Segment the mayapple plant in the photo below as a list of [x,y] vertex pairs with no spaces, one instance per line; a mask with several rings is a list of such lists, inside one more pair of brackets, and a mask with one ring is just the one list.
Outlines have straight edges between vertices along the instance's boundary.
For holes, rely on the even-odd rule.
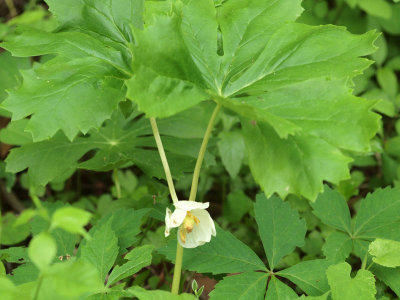
[[[12,114],[11,128],[28,135],[20,147],[13,149],[7,159],[7,170],[14,173],[27,169],[32,186],[41,186],[67,178],[78,168],[99,171],[115,170],[135,164],[149,175],[166,179],[175,211],[165,210],[166,237],[172,228],[178,228],[172,293],[178,295],[183,258],[183,248],[201,248],[218,240],[220,233],[206,209],[209,204],[196,202],[200,172],[214,125],[221,110],[229,110],[240,118],[240,134],[244,139],[251,173],[268,198],[275,193],[284,198],[290,193],[314,201],[323,190],[323,181],[335,184],[350,177],[348,166],[353,153],[371,152],[370,141],[379,129],[379,115],[371,111],[377,101],[362,99],[352,94],[352,79],[373,63],[365,57],[376,50],[374,42],[378,35],[372,31],[359,35],[350,34],[345,28],[331,25],[311,26],[295,22],[302,12],[301,0],[176,0],[154,1],[132,0],[46,0],[50,10],[59,22],[58,28],[51,32],[30,28],[22,28],[0,45],[17,57],[46,56],[43,62],[34,64],[32,69],[22,71],[22,85],[9,91],[9,97],[0,105]],[[189,134],[171,130],[169,125],[180,116],[195,120],[195,112],[203,100],[215,106],[206,123],[201,144]],[[179,200],[174,185],[174,179],[191,168],[196,157],[190,193],[188,200]],[[260,259],[250,254],[257,269],[272,273],[282,255],[276,256],[266,250],[270,267],[269,271]],[[267,275],[253,274],[248,278],[267,284]],[[305,230],[300,238],[283,253],[288,255],[304,238]],[[327,290],[305,287],[305,291],[312,295]],[[279,286],[284,284],[273,277],[272,284]],[[134,103],[131,108],[126,108],[126,98]],[[260,216],[257,221],[264,225],[269,222]],[[272,206],[280,207],[279,201],[274,198]],[[264,247],[268,249],[269,240],[263,238]],[[208,119],[203,110],[199,120]],[[81,160],[90,151],[94,156]],[[290,279],[290,273],[282,271],[282,275]],[[158,148],[159,158],[155,156],[154,145]],[[222,240],[232,238],[222,233]],[[240,273],[255,270],[243,268]],[[156,142],[147,137],[151,132]],[[281,212],[291,212],[284,206]],[[135,289],[135,296],[143,292]]]

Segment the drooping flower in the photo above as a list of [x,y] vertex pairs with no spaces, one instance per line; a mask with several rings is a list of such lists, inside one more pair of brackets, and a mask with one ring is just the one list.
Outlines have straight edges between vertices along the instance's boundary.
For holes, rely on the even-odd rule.
[[173,228],[179,227],[177,235],[179,243],[185,248],[194,248],[211,241],[211,236],[216,236],[216,232],[214,222],[209,213],[205,210],[209,207],[209,203],[201,203],[193,201],[179,201],[174,203],[175,209],[173,213],[167,207],[165,221],[166,225],[165,234],[166,238],[170,233],[170,229]]

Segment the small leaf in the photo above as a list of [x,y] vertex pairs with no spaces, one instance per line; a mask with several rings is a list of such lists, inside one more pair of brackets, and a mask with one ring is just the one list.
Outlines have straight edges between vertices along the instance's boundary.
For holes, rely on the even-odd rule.
[[398,89],[398,83],[396,75],[394,71],[394,70],[384,67],[386,68],[382,68],[378,69],[377,74],[377,79],[380,86],[381,86],[385,93],[387,93],[393,99],[396,97]]
[[396,297],[400,297],[400,267],[394,268],[383,267],[383,266],[376,264],[372,264],[371,268],[370,269],[377,278],[382,281],[393,290],[393,292],[398,296]]
[[66,261],[68,262],[57,263],[51,266],[46,272],[43,278],[40,289],[38,291],[38,299],[84,299],[88,295],[97,292],[103,288],[102,282],[100,281],[98,272],[96,267],[86,262],[78,261]]
[[37,211],[32,209],[25,209],[18,217],[16,221],[15,221],[13,226],[17,227],[21,225],[23,225],[29,222],[31,219],[37,215]]
[[83,227],[88,223],[91,217],[90,213],[78,208],[69,206],[56,210],[52,216],[51,229],[61,228],[67,231],[67,232],[80,234],[85,236],[86,232]]
[[152,258],[151,254],[154,247],[151,245],[146,245],[134,248],[133,250],[126,254],[124,258],[129,261],[120,266],[115,266],[108,279],[107,286],[114,284],[116,282],[134,274],[144,267],[150,265]]
[[11,245],[16,244],[24,240],[29,236],[30,232],[29,224],[24,224],[18,225],[18,219],[13,213],[7,212],[1,219],[2,225],[0,229],[1,233],[0,235],[1,239],[0,243],[4,245]]
[[318,259],[318,260],[303,261],[287,269],[278,272],[277,275],[284,277],[295,283],[298,287],[311,296],[318,296],[328,291],[329,289],[327,279],[325,274],[328,267],[331,263],[326,260],[322,260]]
[[253,207],[253,202],[247,195],[246,196],[242,190],[238,190],[228,194],[226,204],[224,207],[224,216],[231,222],[239,222],[245,214],[251,211]]
[[238,275],[227,276],[216,285],[214,290],[210,294],[210,300],[223,300],[227,299],[234,300],[245,299],[260,300],[264,299],[268,276],[267,274],[259,272],[245,272]]
[[383,266],[393,268],[400,266],[400,242],[391,240],[377,239],[369,245],[369,253],[374,257],[372,258],[374,262]]
[[140,300],[195,300],[195,296],[191,294],[184,293],[177,295],[175,295],[167,291],[156,290],[152,290],[150,291],[145,289],[138,286],[133,286],[127,290],[131,295],[136,297]]
[[304,239],[307,229],[305,221],[300,219],[298,213],[290,208],[289,203],[285,202],[275,195],[267,199],[264,194],[259,194],[256,199],[256,203],[254,207],[256,220],[258,225],[259,231],[271,270],[273,270],[282,257],[291,253],[296,247],[300,247],[304,245]]
[[112,229],[111,220],[110,218],[107,223],[103,224],[97,228],[91,239],[84,244],[81,250],[81,259],[90,263],[98,269],[100,276],[101,281],[104,282],[107,274],[112,267],[117,257],[118,253],[118,241],[117,237]]
[[[120,209],[106,215],[101,219],[97,223],[89,232],[90,235],[101,234],[101,228],[110,222],[112,230],[115,234],[118,239],[119,254],[123,254],[126,253],[126,249],[131,246],[137,240],[137,236],[141,231],[140,226],[141,226],[143,217],[149,213],[149,209],[141,209],[137,210],[131,209]],[[85,244],[84,241],[81,246]]]
[[218,147],[222,162],[229,174],[231,178],[235,178],[238,174],[240,170],[244,156],[245,152],[245,147],[244,140],[240,132],[236,131],[230,131],[226,132],[222,132],[219,136]]
[[337,263],[345,261],[351,253],[353,246],[353,242],[350,236],[344,233],[333,231],[327,238],[322,250],[327,259],[333,263]]
[[353,278],[350,277],[351,267],[348,263],[344,262],[339,264],[330,266],[327,271],[327,275],[329,283],[331,287],[331,291],[333,300],[352,300],[356,299],[371,300],[375,300],[375,296],[376,292],[374,275],[369,271],[363,269],[358,271],[356,276]]
[[13,270],[13,275],[9,277],[12,281],[14,284],[19,285],[25,284],[37,280],[40,273],[39,269],[32,263],[28,262],[30,263],[26,263],[19,266]]
[[309,300],[327,300],[330,293],[328,292],[323,295],[319,296],[312,297],[314,296],[307,296],[303,295],[299,298],[297,299],[302,300],[302,299]]
[[3,262],[0,261],[0,278],[5,277],[6,275],[6,270],[4,266]]
[[327,186],[324,187],[324,192],[318,196],[317,200],[313,203],[311,203],[312,208],[314,209],[313,213],[325,224],[337,229],[350,233],[351,231],[351,218],[349,209],[346,201],[342,195],[335,190],[332,189]]
[[390,19],[390,18],[392,14],[392,10],[391,6],[387,1],[381,0],[358,0],[358,5],[359,7],[370,15],[386,19]]
[[53,238],[47,232],[43,232],[38,235],[34,237],[31,241],[29,245],[28,252],[30,260],[41,270],[46,269],[51,263],[55,257],[57,251],[57,247],[55,242]]
[[378,189],[367,195],[365,199],[361,200],[360,206],[354,221],[354,236],[361,238],[371,239],[375,238],[390,239],[400,241],[400,216],[400,197],[398,197],[400,190],[396,188],[391,188],[389,187],[384,189]]
[[270,281],[269,282],[266,297],[265,299],[286,300],[289,299],[297,299],[298,297],[296,293],[287,285],[283,283],[275,277],[272,277]]

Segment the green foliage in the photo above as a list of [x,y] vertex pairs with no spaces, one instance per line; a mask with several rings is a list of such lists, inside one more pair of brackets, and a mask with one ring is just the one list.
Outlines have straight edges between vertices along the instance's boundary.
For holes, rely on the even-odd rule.
[[211,292],[210,299],[214,300],[233,299],[231,300],[240,299],[249,299],[260,300],[264,299],[265,290],[267,283],[268,276],[264,273],[250,272],[245,272],[238,275],[231,276],[227,276],[221,281],[216,285],[215,289]]
[[[322,180],[337,182],[348,177],[347,164],[350,160],[341,153],[339,149],[362,151],[369,150],[369,140],[377,129],[377,116],[368,112],[373,104],[350,95],[345,82],[370,65],[367,59],[357,58],[374,52],[373,42],[377,36],[371,32],[361,36],[354,36],[340,28],[331,26],[315,27],[292,23],[301,13],[299,2],[282,1],[269,5],[262,1],[254,1],[245,4],[239,1],[231,1],[215,7],[213,1],[202,2],[184,1],[181,6],[167,0],[163,7],[150,2],[145,9],[145,31],[134,30],[139,42],[134,49],[139,65],[135,70],[137,74],[128,83],[128,96],[139,104],[139,108],[150,116],[163,117],[176,113],[208,97],[243,116],[244,134],[253,175],[269,196],[276,191],[282,196],[294,193],[314,199],[322,187]],[[295,167],[304,163],[304,170],[297,176],[290,176]],[[327,165],[330,173],[320,171],[320,165]],[[253,143],[257,140],[265,140],[265,144]],[[287,167],[281,168],[282,161],[287,161]],[[281,162],[276,167],[272,160]],[[309,157],[305,162],[302,156]],[[230,11],[237,12],[231,16]],[[285,155],[283,148],[288,149]],[[315,168],[310,171],[310,165]]]
[[59,209],[52,215],[51,228],[61,228],[69,232],[79,234],[85,235],[86,233],[83,227],[85,225],[89,222],[91,215],[87,212],[81,209],[73,207],[66,207]]
[[372,273],[366,270],[359,270],[354,278],[350,278],[351,266],[346,263],[339,263],[341,264],[334,265],[328,268],[327,273],[329,283],[331,287],[333,300],[337,300],[341,299],[345,300],[356,299],[360,299],[371,300],[375,299],[376,290],[375,287],[375,281],[374,277]]
[[[185,269],[205,273],[221,274],[222,273],[234,273],[248,271],[265,270],[264,264],[250,248],[234,237],[231,233],[224,231],[217,226],[217,237],[212,239],[210,243],[208,243],[201,247],[186,250],[183,260],[183,265]],[[176,239],[170,239],[166,247],[159,250],[160,253],[165,255],[170,260],[174,262],[176,250]]]
[[[321,300],[372,299],[391,300],[400,297],[399,231],[400,135],[400,97],[399,93],[400,51],[398,46],[400,5],[397,0],[228,0],[172,0],[154,1],[132,0],[45,0],[47,6],[31,1],[12,19],[12,8],[0,28],[0,114],[12,120],[3,119],[0,134],[2,158],[8,150],[7,144],[14,146],[0,167],[1,220],[0,281],[0,299],[48,300],[195,299],[212,289],[210,277],[217,282],[209,299],[316,299]],[[210,213],[216,221],[217,235],[201,247],[184,250],[181,290],[190,290],[191,281],[194,295],[169,293],[173,267],[163,260],[175,262],[176,232],[165,241],[163,224],[169,201],[164,172],[148,118],[156,118],[179,199],[188,199],[192,172],[201,146],[208,146],[203,164],[211,168],[200,172],[198,200],[210,203]],[[215,105],[219,111],[210,140],[202,138]],[[199,288],[194,278],[204,281],[207,289]]]
[[377,239],[369,245],[369,252],[373,257],[374,262],[387,267],[396,267],[400,266],[400,260],[399,262],[400,252],[400,242],[391,240]]
[[107,274],[114,264],[117,257],[119,248],[118,245],[118,239],[111,227],[111,220],[110,220],[98,228],[93,235],[93,239],[89,240],[81,249],[81,253],[80,257],[83,261],[87,261],[97,268],[99,272],[101,281],[104,282]]
[[[142,118],[137,119],[138,113],[135,109],[126,119],[121,112],[114,113],[111,119],[98,131],[93,130],[86,136],[77,138],[72,143],[61,132],[49,140],[36,143],[28,142],[16,142],[23,147],[13,149],[7,159],[7,170],[11,172],[18,172],[28,168],[28,173],[33,185],[45,185],[49,182],[67,178],[78,168],[101,171],[107,171],[121,166],[138,165],[146,172],[159,178],[164,177],[160,160],[155,147],[154,138],[148,136],[151,131],[149,121]],[[182,173],[191,169],[194,163],[200,141],[191,137],[182,141],[182,133],[172,127],[174,120],[195,114],[199,115],[207,111],[207,106],[192,109],[184,114],[171,118],[171,124],[160,124],[160,132],[165,135],[164,140],[169,159],[174,163],[172,169],[173,174],[179,177]],[[22,135],[24,127],[15,128],[11,122],[7,129],[3,130],[1,139],[7,142],[7,138],[4,140],[4,135],[11,135],[16,130]],[[90,151],[96,150],[95,154],[88,159],[82,161],[82,157]],[[196,118],[186,121],[188,126],[192,122],[196,122]],[[211,156],[207,156],[207,163],[213,162]]]
[[292,252],[297,245],[299,247],[304,245],[304,239],[306,231],[306,225],[304,220],[300,220],[296,211],[291,210],[288,203],[284,203],[279,197],[273,196],[268,199],[263,195],[258,195],[254,209],[255,211],[255,216],[265,251],[269,264],[271,270],[273,270],[282,257]]
[[48,267],[55,257],[57,249],[56,243],[52,237],[47,233],[43,232],[33,238],[29,245],[28,253],[30,259],[40,270],[44,270]]
[[120,266],[115,266],[108,279],[107,285],[111,285],[115,283],[120,280],[132,275],[139,271],[142,268],[150,264],[152,259],[152,255],[151,254],[154,246],[147,245],[135,248],[130,252],[126,254],[124,258],[129,261]]
[[184,293],[179,295],[174,295],[166,291],[158,291],[156,290],[152,291],[148,291],[142,288],[138,287],[134,287],[129,290],[129,291],[131,295],[138,297],[139,300],[189,300],[193,300],[195,299],[193,295],[188,294]]

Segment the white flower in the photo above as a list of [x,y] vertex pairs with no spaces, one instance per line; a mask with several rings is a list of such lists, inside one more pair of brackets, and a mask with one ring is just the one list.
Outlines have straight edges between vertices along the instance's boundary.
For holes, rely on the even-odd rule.
[[176,210],[172,213],[167,207],[165,221],[166,225],[165,234],[166,238],[170,233],[171,228],[179,227],[177,236],[180,244],[185,248],[194,248],[210,241],[212,236],[216,236],[216,232],[214,223],[210,215],[206,210],[209,206],[209,203],[201,203],[193,201],[179,201],[174,204]]

